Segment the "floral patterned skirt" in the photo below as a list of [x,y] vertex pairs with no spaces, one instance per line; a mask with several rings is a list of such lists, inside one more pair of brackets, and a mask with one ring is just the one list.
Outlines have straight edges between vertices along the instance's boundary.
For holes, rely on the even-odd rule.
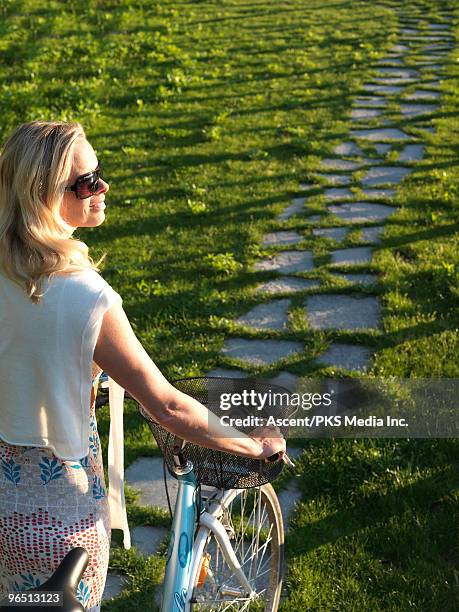
[[107,497],[104,479],[102,458],[93,403],[91,409],[91,432],[89,442],[89,454],[78,461],[65,461],[57,458],[49,449],[9,445],[0,439],[0,601],[10,593],[37,587],[50,577],[69,550],[82,545],[88,552],[91,560],[78,587],[77,596],[86,609],[95,612],[99,610],[107,573],[111,532]]

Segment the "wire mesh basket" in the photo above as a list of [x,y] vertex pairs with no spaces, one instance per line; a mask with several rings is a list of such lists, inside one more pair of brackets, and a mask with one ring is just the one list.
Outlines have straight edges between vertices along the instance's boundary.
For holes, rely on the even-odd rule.
[[[193,463],[197,481],[201,484],[224,489],[258,487],[275,479],[283,469],[283,461],[270,462],[242,457],[225,452],[217,451],[188,442],[183,451],[184,456]],[[263,407],[263,417],[285,418],[290,416],[289,391],[281,387],[262,380],[219,377],[197,377],[178,380],[172,383],[176,388],[197,400],[218,416],[222,416],[221,400],[222,394],[236,394],[240,395],[257,393],[275,401],[266,411],[266,401]],[[157,424],[140,405],[140,412],[146,420],[163,455],[169,471],[173,477],[173,450],[177,443],[176,436]],[[232,417],[246,419],[248,424],[236,427],[240,431],[248,435],[255,427],[250,417],[260,416],[260,409],[252,404],[251,406],[232,405],[228,411]],[[288,428],[280,424],[279,428],[283,436],[287,436]]]

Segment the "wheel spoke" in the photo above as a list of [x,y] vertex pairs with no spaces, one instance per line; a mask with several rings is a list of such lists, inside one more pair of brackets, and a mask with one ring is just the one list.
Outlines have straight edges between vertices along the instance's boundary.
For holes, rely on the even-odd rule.
[[[266,542],[257,550],[263,550],[263,556],[269,543],[271,542],[272,538],[270,537],[272,529],[272,525],[271,524],[270,528]],[[244,560],[242,564],[240,565],[245,565],[245,563],[249,560],[253,558],[253,553],[249,559],[247,559],[247,556],[250,553],[250,548],[253,546],[251,545],[247,551],[247,555],[243,558]],[[259,564],[260,565],[261,563],[261,559]]]
[[281,582],[280,569],[281,565],[280,560],[281,550],[279,546],[282,529],[282,521],[278,504],[274,491],[269,484],[262,488],[240,491],[224,509],[221,522],[227,531],[234,552],[255,594],[255,598],[246,595],[237,577],[227,563],[223,552],[214,536],[210,535],[204,551],[210,553],[210,568],[212,575],[207,578],[202,587],[195,587],[194,596],[197,603],[192,610],[233,611],[241,612],[250,608],[253,602],[258,611],[261,603],[264,612],[274,612],[277,608]]
[[[261,558],[259,561],[258,565],[258,569],[262,566],[264,556],[269,543],[271,542],[272,538],[270,537],[271,535],[272,528],[273,526],[271,524],[268,536],[266,541],[261,548],[262,552]],[[258,574],[258,570],[257,571],[257,576]]]

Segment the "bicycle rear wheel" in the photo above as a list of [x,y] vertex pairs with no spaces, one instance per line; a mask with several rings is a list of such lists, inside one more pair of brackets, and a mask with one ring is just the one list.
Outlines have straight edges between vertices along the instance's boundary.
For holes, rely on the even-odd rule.
[[221,549],[215,538],[211,532],[205,545],[201,561],[201,569],[198,573],[193,592],[191,609],[195,612],[214,611],[254,611],[275,612],[278,608],[282,584],[282,574],[284,543],[284,534],[281,510],[276,493],[270,483],[258,488],[239,490],[231,502],[224,507],[220,521],[226,530],[237,558],[256,596],[252,598],[247,596],[233,572],[226,562]]

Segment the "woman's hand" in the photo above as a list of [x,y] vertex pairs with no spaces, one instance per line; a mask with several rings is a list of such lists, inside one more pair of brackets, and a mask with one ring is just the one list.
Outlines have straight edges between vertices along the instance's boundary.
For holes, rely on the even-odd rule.
[[249,433],[249,436],[260,444],[262,448],[262,453],[257,457],[260,459],[265,459],[279,452],[279,460],[283,459],[286,449],[286,443],[278,427],[272,426],[261,426],[256,428]]

